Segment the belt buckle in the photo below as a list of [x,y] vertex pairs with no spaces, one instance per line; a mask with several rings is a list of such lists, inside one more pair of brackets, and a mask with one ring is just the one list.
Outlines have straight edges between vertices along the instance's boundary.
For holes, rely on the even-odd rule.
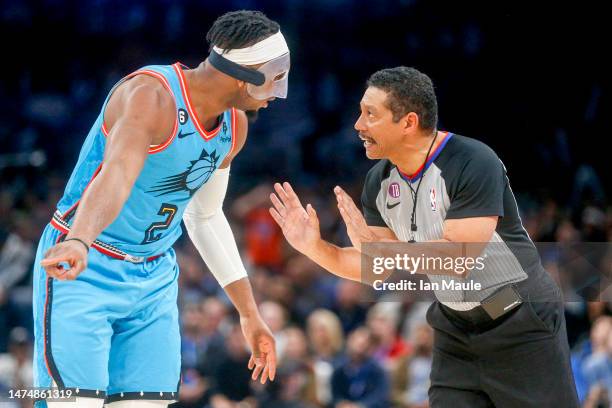
[[490,318],[494,320],[514,309],[523,303],[521,296],[512,284],[503,287],[489,296],[481,302],[481,305]]

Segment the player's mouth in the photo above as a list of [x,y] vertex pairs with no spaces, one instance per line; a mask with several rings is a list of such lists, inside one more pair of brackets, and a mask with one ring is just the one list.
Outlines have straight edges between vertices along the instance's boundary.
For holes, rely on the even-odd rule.
[[365,148],[367,149],[368,148],[377,143],[376,142],[373,138],[364,135],[360,133],[359,136],[359,138],[365,143],[363,143]]

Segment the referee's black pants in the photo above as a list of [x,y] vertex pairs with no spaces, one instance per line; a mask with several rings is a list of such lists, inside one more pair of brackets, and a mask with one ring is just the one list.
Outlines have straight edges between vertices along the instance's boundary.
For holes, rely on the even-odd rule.
[[[427,320],[434,329],[434,347],[429,394],[430,408],[477,408],[481,407],[522,408],[572,408],[579,407],[571,366],[563,308],[558,289],[546,272],[542,270],[545,276],[537,272],[527,280],[517,284],[523,300],[538,299],[538,301],[528,301],[492,322],[481,307],[467,312],[457,312],[436,301],[430,307],[427,313]],[[540,301],[546,297],[546,291],[549,301]]]

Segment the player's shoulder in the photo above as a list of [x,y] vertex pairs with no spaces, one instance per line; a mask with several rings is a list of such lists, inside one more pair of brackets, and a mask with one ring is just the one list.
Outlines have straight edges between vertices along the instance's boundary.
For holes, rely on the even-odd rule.
[[151,98],[152,101],[161,106],[166,106],[174,103],[174,98],[170,90],[158,78],[147,75],[137,75],[120,86],[120,88],[124,87],[124,92],[126,96],[133,98]]
[[168,115],[173,115],[174,97],[159,79],[148,75],[137,75],[120,84],[113,90],[109,98],[107,110],[111,112],[117,111],[117,113],[124,112],[126,108],[132,107],[137,108],[146,108],[163,115],[164,111],[167,111]]
[[119,118],[123,116],[137,119],[143,126],[154,129],[154,133],[162,139],[171,131],[175,118],[174,108],[175,104],[173,96],[158,79],[145,75],[138,75],[120,84],[111,94],[104,112],[104,119],[107,129],[111,129]]

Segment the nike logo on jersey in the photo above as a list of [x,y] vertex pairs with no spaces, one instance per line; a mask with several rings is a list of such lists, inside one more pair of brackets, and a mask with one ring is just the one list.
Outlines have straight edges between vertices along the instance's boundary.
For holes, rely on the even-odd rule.
[[393,204],[391,204],[387,203],[386,206],[388,210],[389,208],[389,210],[394,208],[395,207],[400,204],[400,201],[397,202]]
[[195,132],[182,133],[184,132],[181,130],[180,129],[178,136],[179,139],[189,136],[195,133]]

